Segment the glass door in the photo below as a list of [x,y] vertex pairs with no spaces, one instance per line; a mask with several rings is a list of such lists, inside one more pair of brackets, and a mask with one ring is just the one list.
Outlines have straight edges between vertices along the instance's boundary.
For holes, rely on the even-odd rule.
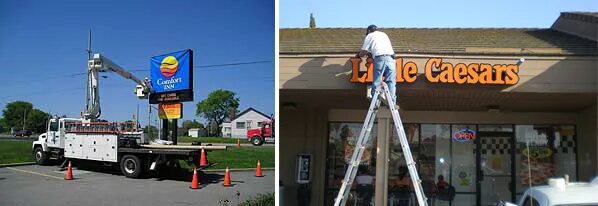
[[515,180],[513,163],[514,161],[514,137],[512,132],[478,132],[476,140],[476,168],[477,172],[476,193],[476,203],[483,206],[490,205],[496,205],[500,201],[515,201],[515,192],[513,183]]

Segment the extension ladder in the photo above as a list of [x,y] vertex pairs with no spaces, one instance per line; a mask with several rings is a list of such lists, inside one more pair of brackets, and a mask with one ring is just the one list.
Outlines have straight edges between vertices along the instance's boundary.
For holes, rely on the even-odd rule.
[[335,200],[334,206],[344,206],[347,202],[351,187],[359,167],[363,153],[365,149],[365,144],[370,140],[370,134],[378,109],[382,102],[381,95],[385,95],[384,96],[391,112],[402,149],[413,184],[418,203],[421,206],[427,206],[427,198],[426,198],[417,172],[416,165],[413,159],[400,116],[392,97],[385,83],[381,83],[382,87],[378,87],[372,98],[368,112],[356,143],[352,157],[350,161],[340,190]]

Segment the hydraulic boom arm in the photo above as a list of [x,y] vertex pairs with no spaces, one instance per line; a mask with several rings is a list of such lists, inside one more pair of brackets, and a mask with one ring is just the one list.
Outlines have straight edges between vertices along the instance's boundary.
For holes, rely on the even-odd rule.
[[89,120],[94,120],[98,119],[101,114],[99,92],[99,72],[113,72],[127,79],[129,79],[137,83],[137,86],[135,92],[138,97],[146,100],[151,90],[151,86],[147,78],[143,80],[136,77],[130,72],[124,69],[107,58],[99,54],[94,54],[93,59],[89,60],[88,65],[88,78],[87,93],[88,99],[86,99],[86,108],[82,115],[84,119]]

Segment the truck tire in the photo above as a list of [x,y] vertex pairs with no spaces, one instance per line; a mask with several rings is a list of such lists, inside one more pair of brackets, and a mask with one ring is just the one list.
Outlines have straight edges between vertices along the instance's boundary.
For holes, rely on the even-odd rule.
[[34,159],[38,165],[46,165],[48,162],[48,156],[43,150],[41,147],[35,147],[33,154],[34,155]]
[[253,137],[251,140],[252,144],[255,146],[260,146],[265,142],[261,139],[263,138],[257,137]]
[[133,155],[126,155],[121,158],[120,165],[121,172],[127,177],[130,178],[140,178],[143,172],[143,165],[141,160],[137,156]]

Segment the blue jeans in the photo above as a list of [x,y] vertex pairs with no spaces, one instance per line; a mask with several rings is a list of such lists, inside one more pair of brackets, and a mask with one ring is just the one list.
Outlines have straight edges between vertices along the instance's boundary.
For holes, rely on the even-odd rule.
[[373,83],[371,93],[373,98],[377,88],[381,85],[383,75],[385,78],[385,82],[389,89],[392,96],[393,101],[396,105],[396,61],[390,56],[377,56],[374,60]]

